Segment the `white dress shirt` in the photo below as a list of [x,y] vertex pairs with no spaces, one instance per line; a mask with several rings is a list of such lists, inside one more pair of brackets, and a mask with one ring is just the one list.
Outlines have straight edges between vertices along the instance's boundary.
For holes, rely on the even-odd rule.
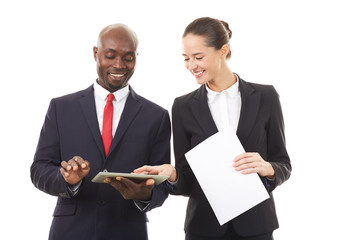
[[[125,102],[129,93],[129,86],[127,86],[113,93],[115,97],[113,101],[113,117],[112,136],[114,137],[120,118],[124,108]],[[102,129],[104,109],[108,96],[110,92],[105,89],[96,82],[93,84],[94,89],[94,93],[96,109],[97,117],[101,135],[102,133]],[[78,191],[78,189],[82,182],[82,180],[76,184],[69,187],[73,197]]]
[[225,128],[230,127],[236,131],[238,126],[238,123],[240,118],[241,102],[241,97],[239,89],[239,81],[238,79],[233,85],[219,93],[212,90],[206,85],[207,94],[210,111],[216,125],[219,131],[223,130]]
[[[112,136],[114,137],[115,133],[121,117],[125,104],[127,97],[129,94],[129,85],[127,85],[127,86],[114,92],[113,93],[115,97],[113,101],[113,117]],[[96,82],[94,84],[94,93],[96,109],[97,117],[101,135],[102,133],[102,129],[103,119],[104,109],[108,97],[109,91],[105,89]]]
[[[125,103],[129,94],[129,84],[123,88],[113,92],[114,97],[113,104],[113,117],[112,136],[114,137],[117,128],[123,111],[124,109]],[[104,111],[105,106],[107,101],[108,95],[111,93],[96,82],[94,84],[94,93],[96,109],[100,132],[102,134],[103,117]],[[150,201],[146,201],[134,200],[135,205],[137,206],[139,210],[144,211],[146,210],[150,203]]]
[[[112,136],[114,137],[117,128],[123,111],[124,109],[125,103],[129,94],[129,84],[127,86],[114,92],[113,93],[114,97],[113,104],[113,117]],[[99,125],[100,132],[102,135],[103,116],[104,112],[104,108],[108,97],[109,91],[105,89],[96,82],[93,84],[94,90],[94,94],[96,109],[97,117]],[[146,210],[150,203],[150,201],[142,201],[134,200],[135,205],[137,206],[139,210],[144,211]],[[71,192],[73,196],[78,192],[78,189],[81,184],[82,180],[77,184],[70,187]]]
[[[220,131],[230,126],[236,132],[238,124],[240,118],[241,102],[241,97],[239,89],[239,80],[236,74],[237,81],[231,86],[220,93],[212,90],[206,85],[207,94],[208,100],[208,105],[210,109],[211,114],[213,118],[217,128]],[[173,182],[167,181],[170,185],[176,185],[178,182]]]

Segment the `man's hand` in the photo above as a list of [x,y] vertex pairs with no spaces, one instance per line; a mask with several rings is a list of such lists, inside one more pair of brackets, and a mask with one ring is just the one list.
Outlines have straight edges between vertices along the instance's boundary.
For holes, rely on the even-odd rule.
[[89,173],[90,169],[90,163],[82,158],[78,156],[74,156],[73,158],[66,162],[67,161],[62,161],[60,171],[64,178],[66,182],[72,185],[76,184],[80,181]]
[[152,193],[152,189],[153,189],[155,185],[155,181],[152,179],[148,179],[145,181],[138,183],[136,183],[127,178],[123,177],[117,177],[115,178],[105,178],[104,182],[109,184],[113,187],[127,200],[139,200],[146,201],[151,200]]
[[272,166],[269,162],[267,162],[261,157],[259,153],[244,153],[235,157],[233,166],[237,171],[241,171],[241,173],[246,174],[253,173],[257,173],[261,176],[270,178],[274,177],[275,172]]

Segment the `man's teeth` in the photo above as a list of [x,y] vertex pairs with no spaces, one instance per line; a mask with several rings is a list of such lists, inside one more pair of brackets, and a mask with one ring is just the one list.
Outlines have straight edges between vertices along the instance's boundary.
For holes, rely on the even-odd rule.
[[199,75],[203,73],[203,71],[199,72],[194,72],[194,75]]
[[112,76],[117,77],[121,77],[125,75],[126,74],[117,74],[111,73]]

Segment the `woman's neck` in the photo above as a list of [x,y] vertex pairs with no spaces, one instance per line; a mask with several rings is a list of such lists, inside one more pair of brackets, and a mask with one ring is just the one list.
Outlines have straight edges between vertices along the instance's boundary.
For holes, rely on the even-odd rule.
[[221,92],[225,90],[234,84],[237,80],[236,76],[228,68],[228,71],[225,71],[224,74],[222,74],[215,78],[214,80],[207,82],[207,86],[212,90],[217,92]]

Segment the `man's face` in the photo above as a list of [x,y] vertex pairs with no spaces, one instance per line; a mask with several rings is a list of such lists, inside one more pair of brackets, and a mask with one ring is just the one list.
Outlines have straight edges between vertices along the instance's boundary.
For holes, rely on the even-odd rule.
[[136,53],[137,43],[135,38],[124,29],[115,28],[106,32],[100,37],[99,46],[94,48],[94,57],[97,63],[98,83],[110,92],[114,92],[126,86],[128,82],[135,70],[137,51]]

